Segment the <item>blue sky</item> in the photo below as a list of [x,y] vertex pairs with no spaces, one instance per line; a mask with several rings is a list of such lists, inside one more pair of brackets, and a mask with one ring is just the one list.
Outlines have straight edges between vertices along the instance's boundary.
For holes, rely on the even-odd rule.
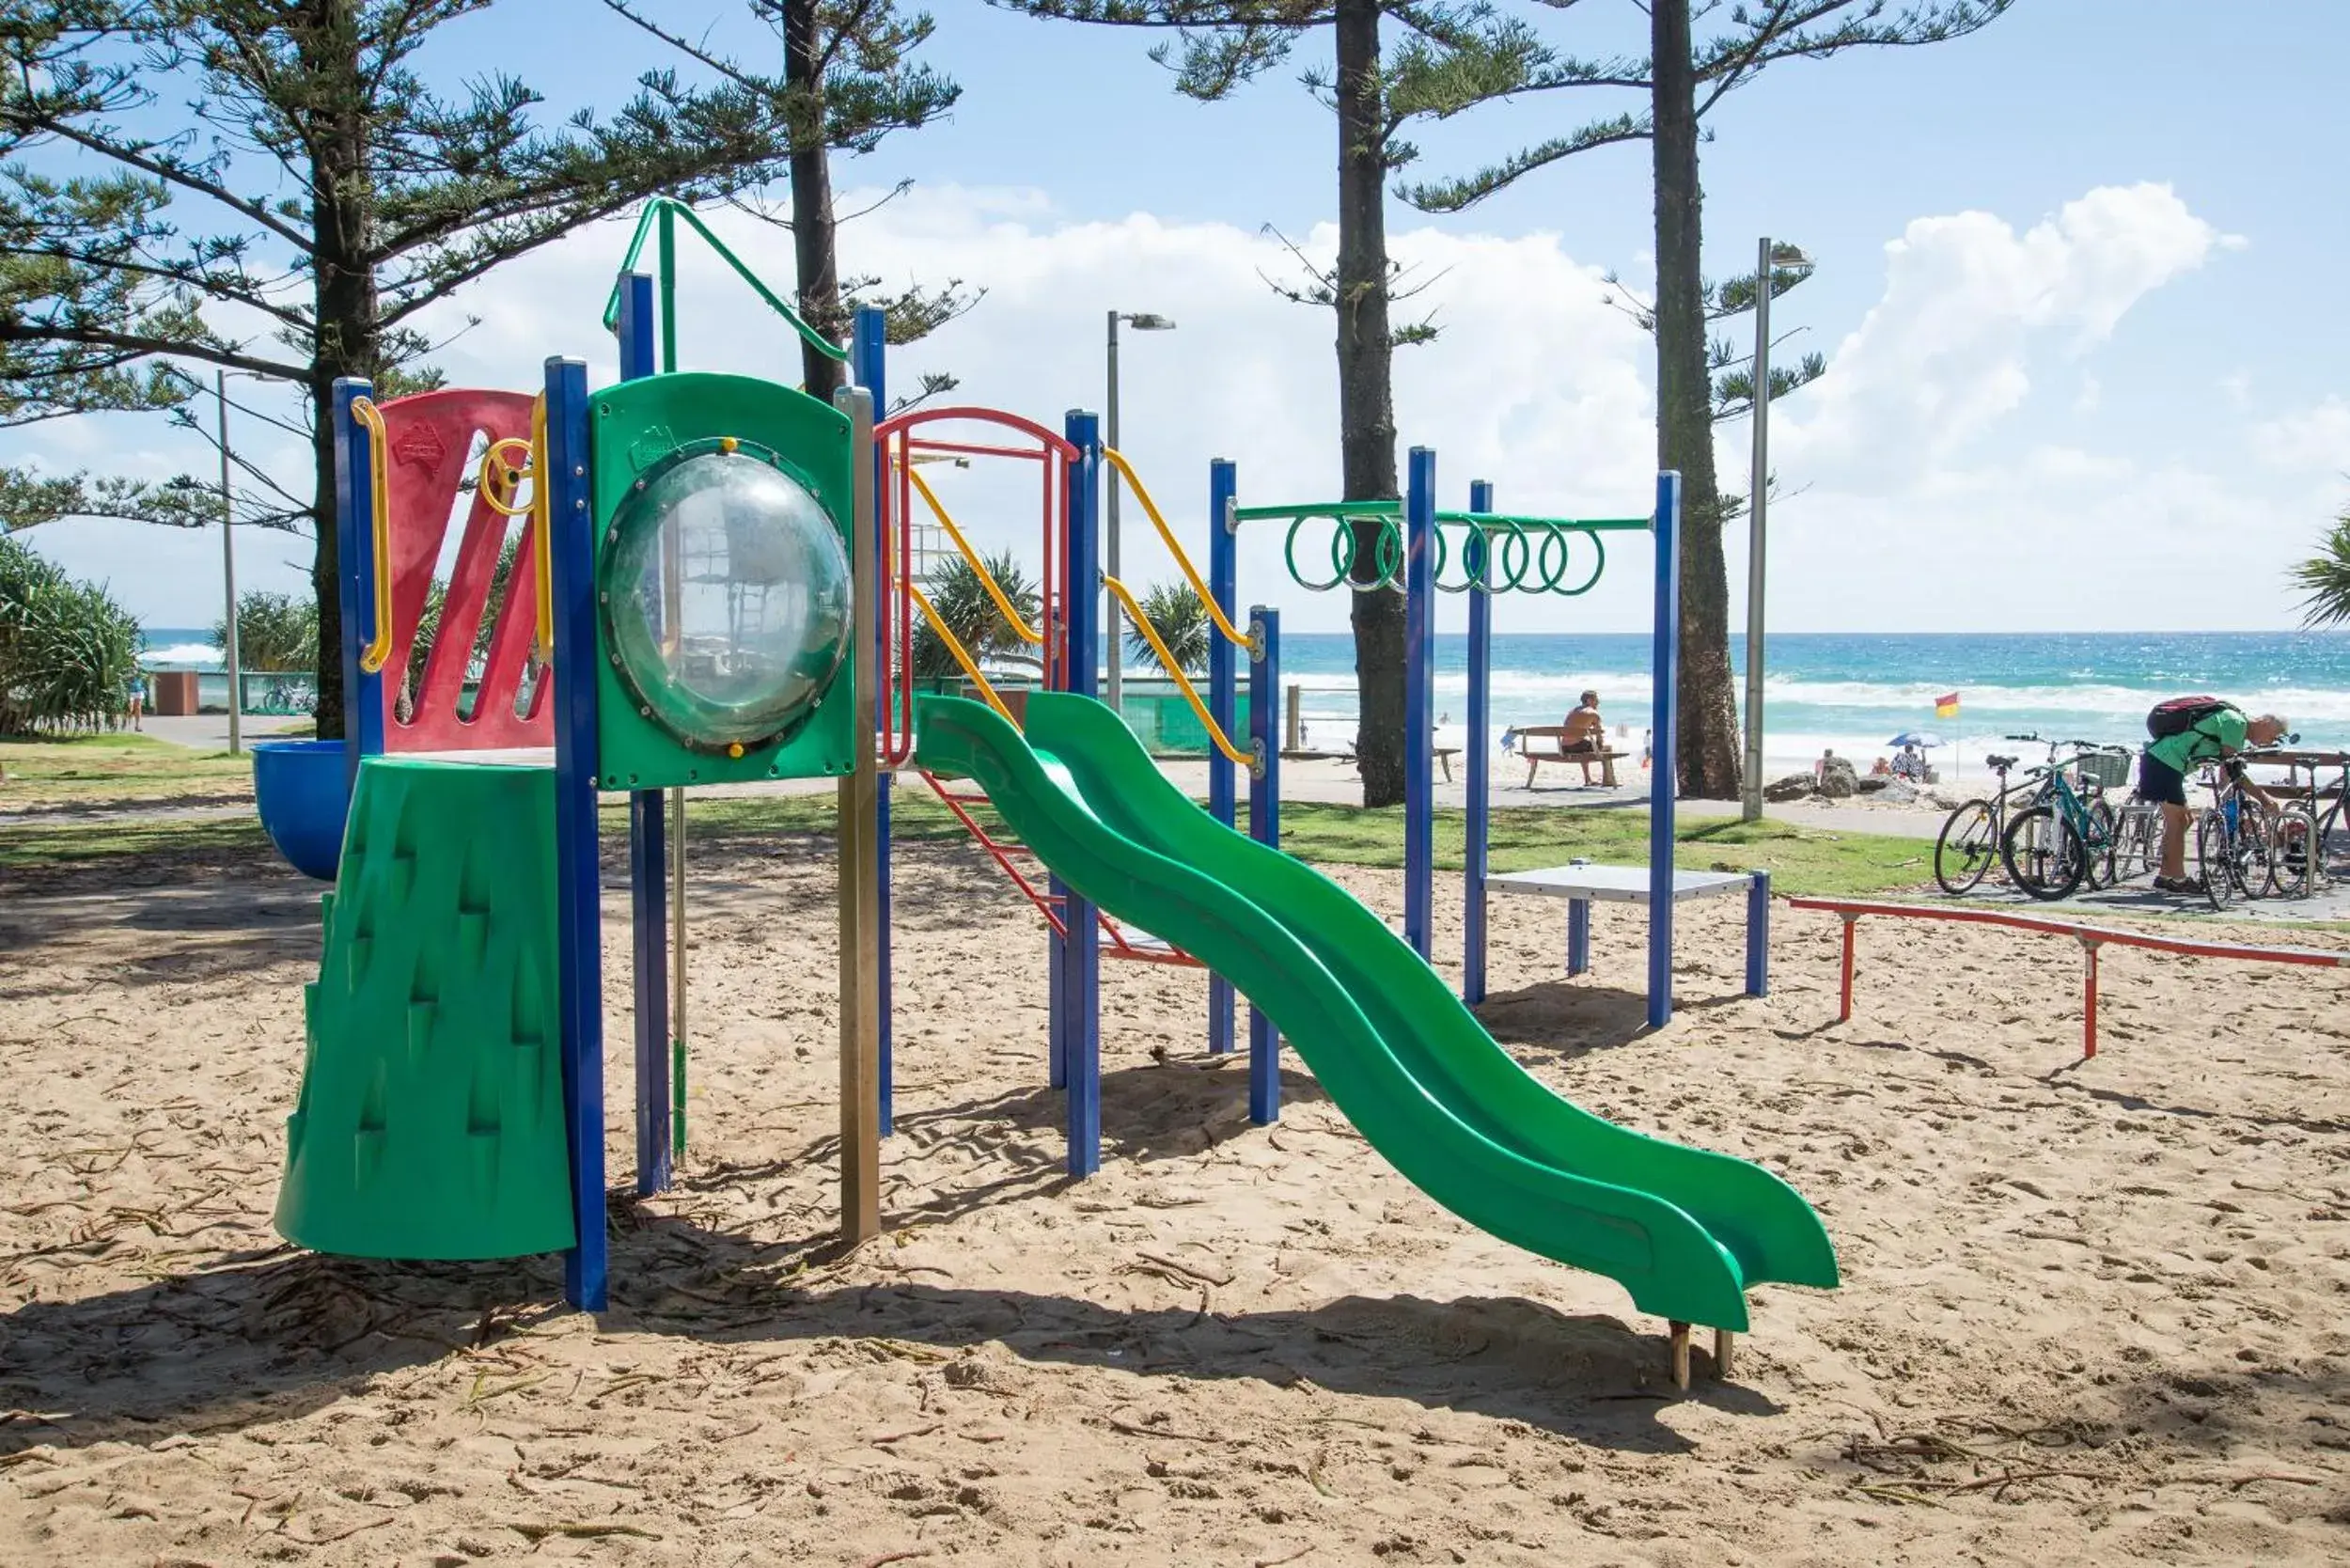
[[[1956,44],[1781,65],[1717,110],[1704,158],[1710,270],[1742,269],[1762,231],[1800,241],[1823,265],[1778,315],[1831,359],[1831,378],[1780,406],[1771,615],[1787,629],[2281,626],[2295,618],[2279,574],[2350,491],[2350,375],[2326,348],[2350,217],[2325,165],[2350,121],[2332,72],[2350,51],[2350,8],[2332,0],[2265,0],[2262,6],[2025,0],[2009,18]],[[1128,357],[1127,444],[1178,517],[1193,517],[1207,455],[1238,457],[1251,494],[1322,494],[1336,481],[1328,322],[1264,298],[1265,223],[1316,249],[1332,209],[1335,130],[1287,69],[1220,106],[1177,100],[1135,31],[1033,24],[965,0],[945,0],[929,58],[966,88],[952,120],[836,169],[844,190],[916,179],[917,192],[843,231],[848,269],[989,284],[988,302],[901,366],[949,365],[977,395],[1042,417],[1099,400],[1102,309],[1169,308],[1183,323]],[[1524,504],[1619,511],[1650,463],[1647,345],[1601,303],[1597,274],[1650,271],[1647,148],[1587,153],[1455,218],[1390,211],[1397,250],[1423,269],[1445,337],[1398,358],[1402,440],[1438,446],[1449,489],[1479,471]],[[550,112],[617,102],[661,52],[589,0],[505,0],[436,38],[424,70],[452,78],[496,57],[550,89]],[[527,385],[545,352],[605,355],[591,322],[619,240],[586,234],[475,288],[461,306],[491,321],[443,356],[457,379]],[[76,523],[42,530],[39,542],[161,624],[210,619],[218,541]],[[42,463],[170,473],[206,461],[190,437],[118,420],[20,431],[0,451]],[[1416,133],[1428,174],[1468,167],[1622,98],[1581,93],[1489,109]],[[1640,572],[1627,566],[1565,620],[1555,604],[1506,605],[1504,626],[1625,629],[1641,623]],[[715,289],[688,337],[713,368],[772,368],[782,343],[760,343]],[[1638,47],[1643,23],[1627,0],[1589,0],[1548,25],[1572,48]],[[1247,591],[1289,605],[1293,626],[1340,625],[1344,606],[1280,588],[1277,547],[1252,551]],[[671,0],[664,14],[741,49],[763,44],[721,0]],[[1025,537],[991,476],[970,476],[962,500],[988,538]],[[290,588],[299,549],[281,540],[252,547],[247,577]],[[742,225],[729,230],[788,283],[788,245]],[[1744,425],[1724,431],[1724,480],[1744,479]],[[270,454],[297,481],[300,451]]]

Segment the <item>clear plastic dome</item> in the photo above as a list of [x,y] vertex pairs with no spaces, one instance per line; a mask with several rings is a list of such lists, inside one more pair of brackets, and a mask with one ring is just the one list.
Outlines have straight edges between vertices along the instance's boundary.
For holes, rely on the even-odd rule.
[[601,579],[609,597],[603,605],[622,676],[650,716],[687,744],[716,749],[766,742],[793,729],[821,699],[844,660],[852,627],[851,571],[835,522],[805,486],[758,455],[738,450],[703,452],[666,467],[621,506]]

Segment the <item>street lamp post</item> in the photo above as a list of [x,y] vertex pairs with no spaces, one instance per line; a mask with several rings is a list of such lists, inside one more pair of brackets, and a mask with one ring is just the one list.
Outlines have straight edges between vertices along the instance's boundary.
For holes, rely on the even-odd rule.
[[[1119,329],[1121,321],[1137,331],[1162,331],[1174,329],[1175,321],[1152,312],[1122,313],[1113,308],[1107,312],[1107,384],[1104,440],[1112,449],[1120,449]],[[1122,713],[1122,663],[1123,642],[1120,610],[1113,596],[1105,595],[1104,645],[1107,651],[1106,700],[1113,711]],[[1113,464],[1107,475],[1104,570],[1112,578],[1120,576],[1120,476]]]
[[1776,254],[1773,241],[1766,236],[1758,242],[1753,376],[1747,627],[1745,651],[1746,752],[1742,792],[1742,821],[1759,822],[1762,815],[1764,626],[1768,452],[1768,417],[1771,387],[1769,356],[1771,289],[1778,261],[1803,268],[1810,260],[1790,245]]
[[215,380],[223,532],[224,573],[226,602],[225,648],[227,693],[229,751],[233,756],[242,750],[242,695],[238,605],[233,550],[233,506],[230,471],[231,467],[225,387],[226,371],[216,368]]

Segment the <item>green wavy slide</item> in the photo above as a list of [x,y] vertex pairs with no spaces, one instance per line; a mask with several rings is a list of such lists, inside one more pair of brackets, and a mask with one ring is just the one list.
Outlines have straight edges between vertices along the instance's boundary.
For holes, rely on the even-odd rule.
[[1429,965],[1350,894],[1308,866],[1219,824],[1167,780],[1111,710],[1086,696],[1031,693],[1022,732],[982,702],[936,696],[918,699],[916,760],[923,767],[977,780],[1006,821],[1063,881],[1105,910],[1180,945],[1228,980],[1273,1020],[1334,1103],[1401,1173],[1458,1216],[1528,1251],[1619,1280],[1643,1312],[1737,1332],[1747,1328],[1747,1288],[1770,1280],[1832,1289],[1840,1280],[1832,1245],[1813,1210],[1778,1176],[1730,1155],[1668,1143],[1614,1124],[1555,1094],[1517,1065]]

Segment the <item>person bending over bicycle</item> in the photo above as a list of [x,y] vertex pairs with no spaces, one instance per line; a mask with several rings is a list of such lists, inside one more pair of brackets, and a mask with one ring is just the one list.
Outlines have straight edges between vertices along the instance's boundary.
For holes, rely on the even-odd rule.
[[2137,793],[2141,800],[2160,803],[2163,824],[2160,869],[2153,884],[2158,891],[2175,894],[2201,894],[2201,881],[2186,875],[2185,857],[2189,814],[2186,793],[2186,777],[2201,761],[2230,760],[2245,793],[2273,815],[2279,803],[2247,777],[2232,760],[2247,744],[2266,746],[2280,740],[2290,729],[2285,719],[2271,713],[2248,718],[2235,706],[2208,698],[2180,698],[2159,705],[2149,717],[2149,729],[2155,737],[2142,753]]

